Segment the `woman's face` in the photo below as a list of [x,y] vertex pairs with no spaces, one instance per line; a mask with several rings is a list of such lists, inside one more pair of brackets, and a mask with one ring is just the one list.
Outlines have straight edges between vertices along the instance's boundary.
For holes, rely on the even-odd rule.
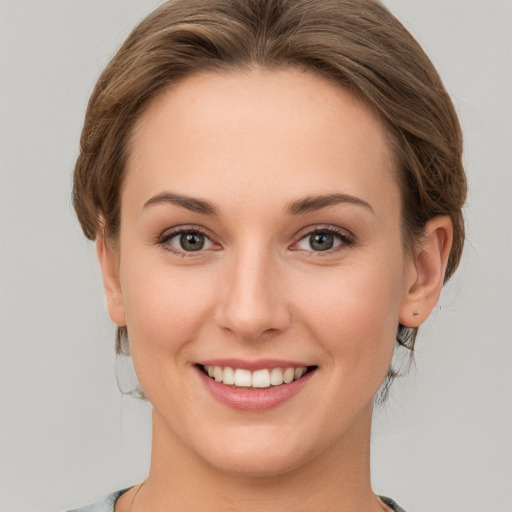
[[[115,322],[128,327],[131,352],[139,380],[154,409],[155,439],[222,471],[262,475],[279,474],[334,453],[342,454],[369,435],[372,401],[389,368],[399,322],[408,305],[408,292],[415,280],[414,262],[405,255],[401,236],[399,187],[382,123],[374,113],[346,91],[315,75],[295,70],[201,74],[186,79],[157,98],[139,121],[133,139],[122,199],[119,251],[106,284],[110,313]],[[104,258],[104,274],[110,272]]]

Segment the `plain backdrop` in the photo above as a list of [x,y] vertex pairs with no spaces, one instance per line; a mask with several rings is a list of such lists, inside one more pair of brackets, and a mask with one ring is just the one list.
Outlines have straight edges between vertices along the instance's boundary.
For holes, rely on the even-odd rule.
[[[70,204],[71,179],[86,102],[100,71],[134,25],[159,2],[151,0],[0,0],[0,360],[0,512],[59,511],[95,501],[108,492],[142,481],[148,469],[150,440],[149,405],[118,392],[118,384],[129,390],[133,383],[125,361],[114,358],[114,329],[106,313],[93,245],[84,240]],[[512,1],[506,0],[390,0],[385,2],[417,37],[440,72],[458,110],[465,135],[465,160],[470,186],[467,208],[468,240],[462,266],[445,289],[438,308],[419,334],[415,368],[395,385],[388,403],[375,413],[372,472],[375,491],[393,496],[410,512],[512,512],[512,201]]]

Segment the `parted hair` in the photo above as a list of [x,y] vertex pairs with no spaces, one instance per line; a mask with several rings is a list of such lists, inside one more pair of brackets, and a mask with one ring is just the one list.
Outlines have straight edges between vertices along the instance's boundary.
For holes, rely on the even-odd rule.
[[[295,67],[320,75],[351,91],[378,114],[387,127],[389,143],[396,162],[398,183],[401,189],[403,238],[405,247],[410,251],[423,234],[426,223],[435,216],[448,215],[453,222],[454,236],[445,279],[451,276],[459,264],[464,242],[464,225],[462,210],[466,195],[466,179],[462,163],[462,135],[455,109],[431,61],[410,33],[378,0],[172,0],[163,3],[134,29],[100,76],[88,104],[74,176],[73,195],[74,207],[86,237],[95,240],[98,229],[105,229],[104,235],[114,240],[118,235],[120,220],[120,197],[134,127],[152,99],[171,85],[195,73],[208,71],[225,72],[254,68],[275,69]],[[397,343],[413,350],[417,330],[398,326]],[[116,348],[118,353],[128,353],[126,327],[118,329]],[[396,374],[391,368],[388,381]]]

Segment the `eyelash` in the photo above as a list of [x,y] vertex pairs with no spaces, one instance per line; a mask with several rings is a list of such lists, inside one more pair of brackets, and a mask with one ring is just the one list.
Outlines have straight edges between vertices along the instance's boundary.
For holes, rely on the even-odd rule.
[[181,257],[196,257],[204,254],[204,249],[200,249],[196,251],[179,250],[170,245],[170,241],[175,237],[186,234],[200,234],[214,246],[219,247],[213,240],[213,237],[205,230],[199,226],[182,226],[173,229],[169,232],[166,232],[158,238],[157,243],[163,247],[166,250]]
[[[334,226],[318,225],[319,226],[304,228],[298,235],[298,240],[291,245],[290,250],[296,251],[301,249],[295,247],[302,241],[317,234],[331,234],[340,241],[340,244],[333,248],[328,249],[324,251],[318,251],[303,249],[311,254],[322,256],[331,254],[343,249],[354,245],[355,241],[352,235],[341,229]],[[202,248],[196,251],[179,250],[171,246],[169,242],[175,237],[186,234],[200,234],[216,248],[221,247],[213,239],[210,233],[199,226],[181,226],[163,234],[157,239],[157,243],[170,252],[181,257],[197,257],[203,254],[205,249]]]
[[293,247],[298,245],[302,241],[317,234],[331,234],[340,241],[339,245],[333,248],[322,251],[306,250],[308,253],[320,256],[329,255],[345,248],[348,248],[354,245],[355,241],[354,237],[346,231],[334,226],[326,225],[319,225],[303,229],[299,234],[299,240],[293,244],[292,250],[301,250],[299,249],[293,249]]

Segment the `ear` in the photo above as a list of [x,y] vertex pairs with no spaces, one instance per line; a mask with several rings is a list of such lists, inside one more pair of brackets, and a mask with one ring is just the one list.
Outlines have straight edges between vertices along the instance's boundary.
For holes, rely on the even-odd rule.
[[406,291],[400,308],[399,321],[403,326],[415,328],[422,324],[429,316],[439,299],[444,282],[445,273],[452,244],[453,236],[453,228],[451,220],[448,216],[439,216],[432,219],[426,224],[424,236],[418,245],[414,256],[410,262],[410,271],[407,276]]
[[115,323],[119,326],[123,326],[126,324],[122,297],[122,293],[119,276],[119,261],[117,252],[106,236],[104,228],[100,227],[97,232],[96,249],[99,262],[102,274],[104,289],[108,311],[111,319]]

